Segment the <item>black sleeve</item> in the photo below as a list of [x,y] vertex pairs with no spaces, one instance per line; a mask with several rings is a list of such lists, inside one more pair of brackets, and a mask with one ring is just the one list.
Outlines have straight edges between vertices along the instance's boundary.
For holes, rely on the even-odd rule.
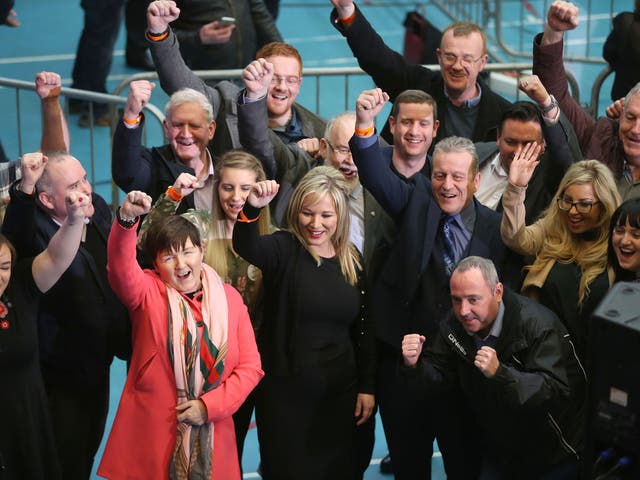
[[431,83],[439,74],[421,66],[408,64],[401,55],[388,47],[366,19],[356,5],[355,19],[350,25],[345,27],[339,20],[335,8],[331,14],[331,21],[335,28],[346,38],[354,56],[357,58],[359,66],[373,79],[375,84],[389,94],[392,100],[399,94],[408,88],[420,89],[431,94]]
[[140,190],[148,193],[151,185],[151,179],[152,175],[151,170],[152,156],[151,151],[142,145],[143,120],[137,128],[127,128],[122,120],[119,121],[114,134],[112,152],[112,176],[115,184],[125,192],[129,192],[133,190]]

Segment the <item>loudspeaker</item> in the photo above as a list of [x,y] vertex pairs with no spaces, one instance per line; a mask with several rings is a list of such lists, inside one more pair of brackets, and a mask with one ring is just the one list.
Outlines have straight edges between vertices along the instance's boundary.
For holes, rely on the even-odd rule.
[[[589,356],[588,367],[589,389],[586,461],[587,478],[621,478],[640,479],[640,283],[630,283],[620,282],[613,287],[593,313],[589,330]],[[618,466],[610,475],[600,476],[613,469]]]

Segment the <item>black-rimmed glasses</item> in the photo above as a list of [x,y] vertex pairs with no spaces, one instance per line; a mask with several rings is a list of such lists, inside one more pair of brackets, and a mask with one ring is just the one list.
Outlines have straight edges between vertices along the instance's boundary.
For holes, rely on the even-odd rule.
[[559,209],[565,211],[570,211],[574,206],[577,212],[583,214],[587,214],[591,212],[593,205],[600,203],[599,201],[591,202],[584,201],[572,202],[562,197],[557,198],[557,204]]

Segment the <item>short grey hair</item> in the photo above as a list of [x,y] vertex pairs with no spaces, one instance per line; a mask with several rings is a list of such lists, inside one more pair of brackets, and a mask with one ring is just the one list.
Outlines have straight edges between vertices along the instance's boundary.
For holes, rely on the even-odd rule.
[[470,167],[473,177],[478,173],[478,155],[474,144],[470,139],[462,137],[450,136],[439,141],[435,146],[433,156],[434,157],[439,153],[456,153],[467,152],[472,158],[471,167]]
[[40,192],[45,192],[51,195],[54,188],[50,172],[50,166],[56,163],[60,163],[71,160],[78,160],[68,152],[60,150],[60,151],[47,152],[47,163],[46,163],[42,174],[36,183],[36,189]]
[[640,82],[638,82],[627,94],[625,97],[624,104],[624,110],[627,110],[631,97],[636,95],[640,93]]
[[213,108],[207,97],[202,93],[190,88],[185,88],[173,93],[165,107],[165,113],[166,117],[170,117],[173,110],[180,105],[188,103],[195,103],[199,105],[206,114],[208,124],[209,123],[214,120]]
[[496,268],[493,262],[489,259],[477,256],[470,256],[461,260],[455,267],[454,272],[462,273],[474,269],[478,269],[481,273],[488,287],[494,292],[499,280]]

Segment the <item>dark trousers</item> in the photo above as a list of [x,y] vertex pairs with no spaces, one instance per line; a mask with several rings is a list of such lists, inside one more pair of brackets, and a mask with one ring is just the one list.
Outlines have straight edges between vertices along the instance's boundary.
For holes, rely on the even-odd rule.
[[290,376],[274,377],[268,371],[256,389],[256,417],[262,466],[262,477],[266,480],[352,480],[355,422],[354,417],[356,393],[356,372],[353,351],[350,347],[337,356],[309,364]]
[[426,388],[418,388],[410,383],[420,380],[407,378],[400,370],[400,354],[382,345],[379,349],[379,365],[377,381],[377,396],[383,425],[396,480],[422,480],[431,478],[431,460],[433,453],[433,441],[437,438],[448,479],[476,479],[479,471],[480,458],[472,453],[478,450],[471,447],[473,422],[461,394],[451,393],[439,395],[425,395]]
[[242,458],[245,439],[248,431],[255,404],[255,389],[247,397],[243,403],[233,416],[235,431],[238,456],[241,473],[242,471]]
[[146,17],[146,11],[151,0],[128,0],[126,4],[125,11],[126,41],[126,55],[131,56],[144,55],[148,47],[147,41],[145,35],[147,26]]
[[[78,44],[72,75],[73,80],[72,88],[82,89],[102,93],[107,93],[106,82],[111,67],[113,56],[113,49],[119,32],[122,15],[124,0],[81,0],[81,6],[84,11],[84,26]],[[106,114],[107,106],[103,104],[94,104],[94,115]]]
[[68,480],[84,480],[90,478],[95,455],[101,442],[105,427],[109,402],[109,376],[107,375],[99,386],[92,388],[73,386],[46,385],[50,413],[63,479]]
[[356,427],[354,453],[354,480],[362,480],[367,469],[371,461],[375,442],[375,417],[377,410],[376,406],[371,416],[365,423]]

